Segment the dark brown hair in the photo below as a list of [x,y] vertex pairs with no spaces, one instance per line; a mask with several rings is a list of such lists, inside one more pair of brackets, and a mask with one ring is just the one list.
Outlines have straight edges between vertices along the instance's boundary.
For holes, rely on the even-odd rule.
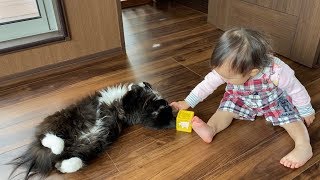
[[230,63],[232,70],[236,73],[245,74],[256,68],[261,69],[269,65],[270,63],[270,54],[272,54],[272,50],[270,45],[264,36],[259,32],[254,30],[243,28],[234,28],[227,31],[220,37],[219,41],[214,50],[212,56],[210,63],[213,68],[219,67],[226,62]]

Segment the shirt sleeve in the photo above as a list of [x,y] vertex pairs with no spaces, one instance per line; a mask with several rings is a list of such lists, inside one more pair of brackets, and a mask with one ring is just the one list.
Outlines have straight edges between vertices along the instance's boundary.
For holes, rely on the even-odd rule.
[[198,103],[202,101],[215,91],[219,86],[225,83],[225,82],[217,72],[213,70],[213,71],[207,74],[202,82],[199,83],[190,93],[185,99],[185,100],[189,105],[190,107],[194,108]]
[[312,107],[311,103],[311,99],[308,93],[305,88],[296,77],[295,78],[294,72],[290,67],[279,59],[278,59],[274,62],[279,64],[278,77],[279,78],[278,83],[278,87],[283,90],[287,92],[288,95],[292,98],[292,102],[293,104],[297,109],[299,113],[302,117],[305,117],[311,115],[315,113],[315,111]]

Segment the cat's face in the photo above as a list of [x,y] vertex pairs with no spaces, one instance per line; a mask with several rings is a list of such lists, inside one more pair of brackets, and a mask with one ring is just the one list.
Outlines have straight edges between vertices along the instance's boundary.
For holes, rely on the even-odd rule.
[[157,129],[168,128],[175,128],[175,118],[173,114],[172,109],[167,101],[161,97],[161,96],[158,92],[154,90],[150,84],[146,82],[142,82],[144,83],[134,84],[130,86],[130,91],[124,96],[124,101],[131,102],[131,107],[126,107],[133,111],[138,108],[141,113],[141,121],[140,123],[148,127]]
[[144,124],[149,127],[157,129],[168,128],[174,128],[175,126],[175,118],[173,114],[171,106],[169,106],[168,102],[164,99],[159,99],[155,100],[151,100],[147,102],[147,106],[145,106],[145,119]]

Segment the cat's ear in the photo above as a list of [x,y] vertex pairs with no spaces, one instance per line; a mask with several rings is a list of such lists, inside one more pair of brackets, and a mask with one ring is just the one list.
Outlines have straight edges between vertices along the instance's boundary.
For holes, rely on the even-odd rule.
[[151,83],[150,85],[148,82],[143,82],[143,84],[146,85],[144,86],[149,88],[152,89]]
[[139,88],[141,88],[139,85],[135,84],[130,84],[128,87],[129,91],[133,91]]

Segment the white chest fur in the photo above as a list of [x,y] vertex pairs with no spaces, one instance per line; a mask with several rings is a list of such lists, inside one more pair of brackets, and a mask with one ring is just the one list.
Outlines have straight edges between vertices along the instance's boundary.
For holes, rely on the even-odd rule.
[[127,86],[123,85],[118,85],[120,86],[116,86],[105,89],[100,91],[101,95],[100,99],[99,97],[99,102],[101,103],[105,103],[109,105],[116,100],[118,100],[122,98],[127,92],[129,90]]

